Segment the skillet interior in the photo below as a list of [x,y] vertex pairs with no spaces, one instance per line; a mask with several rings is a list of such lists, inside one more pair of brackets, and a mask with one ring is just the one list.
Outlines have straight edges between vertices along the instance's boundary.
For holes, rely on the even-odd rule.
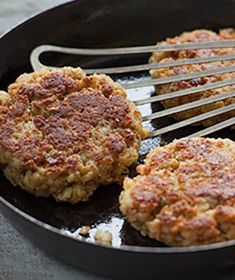
[[[196,0],[192,1],[183,0],[179,1],[164,1],[139,0],[137,6],[135,0],[123,0],[115,1],[101,0],[93,1],[82,0],[73,2],[51,11],[43,13],[15,29],[3,37],[0,41],[0,80],[1,88],[4,89],[20,74],[31,70],[29,62],[30,51],[39,44],[48,43],[64,46],[85,47],[115,47],[152,44],[169,36],[175,35],[187,30],[192,30],[196,28],[207,28],[216,30],[225,27],[234,26],[235,10],[235,1],[231,0],[217,1],[207,0],[203,4]],[[115,237],[114,241],[116,245],[132,245],[158,247],[164,246],[162,243],[141,237],[139,233],[132,229],[122,218],[118,209],[118,198],[121,188],[115,185],[99,188],[89,202],[72,206],[65,203],[56,203],[53,199],[37,198],[17,188],[13,188],[1,173],[0,178],[0,195],[14,206],[35,218],[59,229],[66,229],[73,232],[82,225],[96,225],[112,227]],[[122,58],[118,57],[81,57],[57,55],[49,53],[43,56],[43,61],[52,65],[79,65],[83,67],[134,64],[145,62],[149,56],[143,55]],[[168,143],[171,139],[186,135],[179,131],[155,140],[157,142]],[[152,123],[152,127],[159,127],[172,122],[171,118]],[[216,137],[235,137],[226,129],[212,136]],[[143,110],[150,110],[155,111],[159,109],[160,104],[156,104]],[[197,129],[189,127],[185,133],[193,132]],[[152,93],[152,88],[147,88],[146,94]],[[148,148],[154,143],[148,143],[144,148]],[[141,95],[141,90],[136,93]],[[113,77],[116,79],[124,77]]]

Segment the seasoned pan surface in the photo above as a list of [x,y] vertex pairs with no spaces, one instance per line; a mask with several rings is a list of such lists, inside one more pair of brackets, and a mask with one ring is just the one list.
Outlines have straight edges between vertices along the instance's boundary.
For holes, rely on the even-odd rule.
[[[212,273],[215,265],[219,264],[223,267],[230,264],[235,256],[233,252],[234,241],[221,245],[213,245],[181,250],[168,248],[162,243],[143,237],[125,221],[119,211],[118,198],[121,190],[120,186],[112,185],[99,188],[89,202],[72,205],[64,203],[56,203],[52,198],[37,198],[25,192],[19,188],[14,188],[0,173],[0,198],[2,202],[1,206],[4,212],[15,226],[26,236],[50,253],[82,268],[93,272],[110,276],[118,279],[128,277],[138,279],[146,275],[150,277],[157,276],[167,277],[176,273],[185,275],[192,270],[196,273],[207,267],[208,273]],[[139,0],[137,6],[135,0],[124,0],[116,1],[100,0],[94,1],[83,0],[72,2],[53,9],[38,16],[23,24],[4,36],[0,41],[0,73],[1,89],[5,88],[20,74],[31,70],[29,62],[30,51],[39,44],[48,43],[65,46],[90,47],[115,47],[152,44],[169,36],[175,35],[187,30],[202,28],[218,29],[224,27],[234,26],[235,10],[235,1],[207,1],[203,3],[203,10],[201,1],[153,1]],[[47,64],[60,66],[65,65],[88,67],[94,67],[114,65],[137,64],[147,61],[149,55],[137,55],[129,57],[77,57],[70,55],[61,55],[48,53],[41,58]],[[198,128],[189,127],[185,130],[174,132],[142,143],[141,155],[143,154],[155,146],[168,143],[173,139],[195,132]],[[105,247],[93,245],[95,228],[112,231],[113,235],[113,242],[111,247]],[[155,93],[153,87],[147,87],[140,90],[133,90],[129,92],[130,98],[145,97]],[[120,76],[113,76],[114,80],[123,81],[132,79],[147,79],[147,73],[139,73],[138,75]],[[89,237],[81,239],[77,233],[79,228],[85,225],[94,229]],[[164,125],[174,123],[171,119],[166,118],[149,124],[150,129],[158,128]],[[234,140],[235,136],[228,128],[210,136],[217,137],[228,137]],[[153,106],[147,105],[141,108],[143,113],[154,112],[162,108],[159,103]],[[96,261],[96,265],[89,265],[89,257]],[[135,175],[135,166],[131,166],[131,175]],[[159,268],[155,269],[155,261],[159,262]],[[137,263],[141,269],[136,269]],[[125,267],[128,271],[124,270],[120,267]],[[140,156],[139,162],[144,159]],[[171,270],[166,269],[171,266]]]

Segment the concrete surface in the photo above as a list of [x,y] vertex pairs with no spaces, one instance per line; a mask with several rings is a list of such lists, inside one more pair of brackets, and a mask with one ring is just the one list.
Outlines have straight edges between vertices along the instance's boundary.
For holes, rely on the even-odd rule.
[[[78,271],[74,268],[59,262],[47,256],[37,248],[35,247],[26,240],[8,223],[0,213],[0,280],[81,280],[100,280],[102,279],[86,273]],[[59,4],[67,1],[64,0],[0,0],[0,35],[28,17],[34,14]]]

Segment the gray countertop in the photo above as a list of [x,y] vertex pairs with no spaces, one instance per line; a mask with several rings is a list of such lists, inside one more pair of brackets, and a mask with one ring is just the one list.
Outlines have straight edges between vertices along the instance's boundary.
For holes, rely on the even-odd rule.
[[[67,280],[73,279],[74,280],[98,280],[102,278],[99,278],[83,272],[81,272],[74,268],[57,261],[47,256],[37,248],[30,243],[10,225],[0,213],[0,280]],[[0,0],[0,34],[3,33],[27,18],[39,12],[59,4],[67,1],[63,0]]]

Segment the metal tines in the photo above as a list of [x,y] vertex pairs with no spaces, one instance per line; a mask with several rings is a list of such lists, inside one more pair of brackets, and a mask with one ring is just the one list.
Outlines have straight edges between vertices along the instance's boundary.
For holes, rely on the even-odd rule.
[[[47,52],[54,52],[67,54],[84,55],[99,55],[103,56],[110,55],[120,55],[146,53],[150,53],[156,51],[168,51],[217,48],[226,48],[235,47],[235,40],[224,40],[226,41],[205,42],[185,44],[167,45],[160,45],[137,47],[118,48],[106,49],[89,49],[69,48],[51,45],[40,45],[33,50],[30,57],[32,67],[36,71],[45,66],[40,61],[40,54]],[[205,63],[229,60],[235,60],[235,54],[187,59],[164,63],[157,63],[136,65],[130,66],[93,69],[83,69],[88,74],[96,73],[113,74],[130,73],[135,72],[168,67]],[[226,73],[235,72],[235,65],[233,66],[223,67],[213,70],[209,70],[173,76],[166,78],[151,79],[138,82],[131,82],[124,84],[125,89],[130,89],[175,82]],[[220,88],[235,84],[235,79],[228,79],[221,81],[194,87],[189,89],[154,96],[136,101],[136,105],[141,105],[161,101],[172,98],[179,97],[200,92],[206,90]],[[163,110],[143,117],[143,121],[148,121],[177,113],[228,98],[235,97],[235,91],[230,91],[214,96],[205,98],[168,109]],[[151,133],[151,137],[175,130],[230,111],[235,111],[235,103],[196,116],[156,130]],[[189,136],[204,136],[221,129],[235,124],[235,116],[231,118],[199,131]],[[54,70],[56,67],[46,66]]]

